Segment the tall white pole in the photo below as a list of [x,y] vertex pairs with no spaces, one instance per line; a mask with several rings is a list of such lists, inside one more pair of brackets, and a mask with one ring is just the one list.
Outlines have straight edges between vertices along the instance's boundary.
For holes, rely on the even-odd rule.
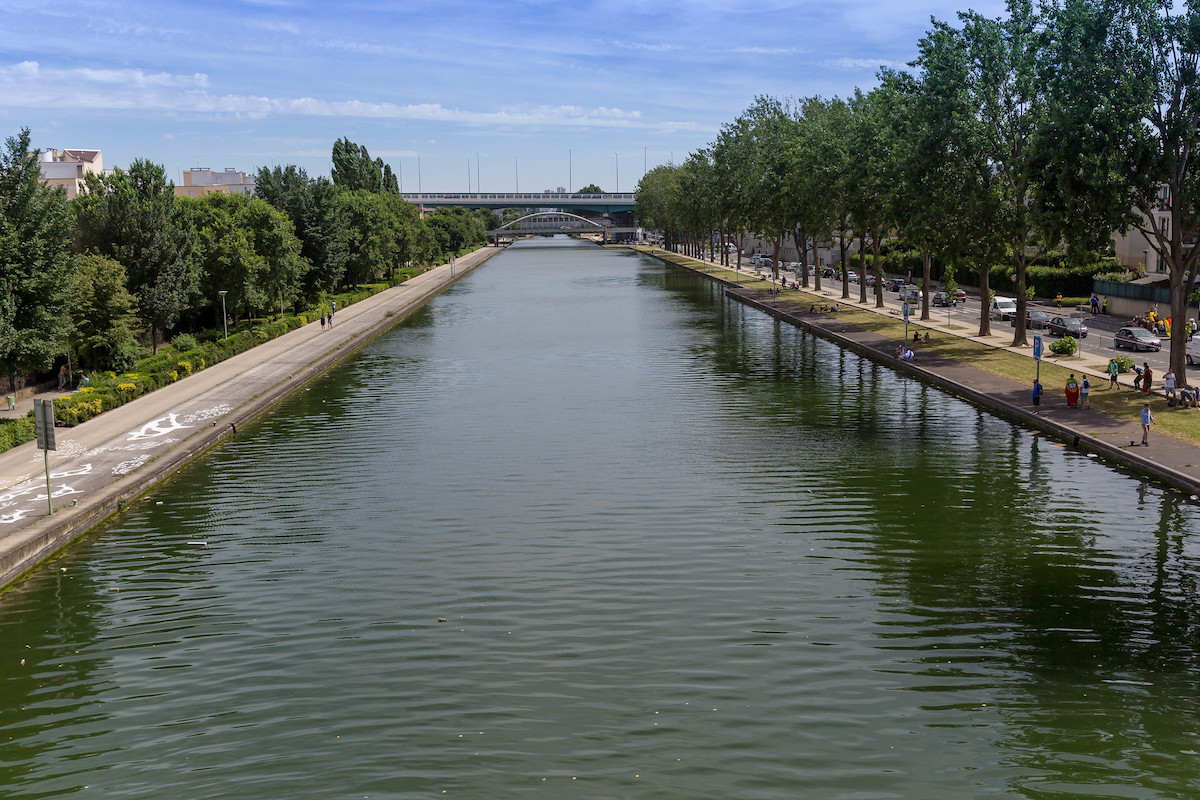
[[573,150],[569,148],[569,176],[567,189],[569,193],[573,191],[572,187],[573,183]]
[[518,156],[514,154],[514,168],[515,190],[514,194],[519,194],[519,165]]
[[619,194],[619,165],[618,154],[614,151],[615,182],[615,192]]

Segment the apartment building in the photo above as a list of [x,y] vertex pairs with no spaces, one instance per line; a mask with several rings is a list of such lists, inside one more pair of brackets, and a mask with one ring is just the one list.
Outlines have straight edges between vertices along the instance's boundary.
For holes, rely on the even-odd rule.
[[52,149],[40,152],[38,159],[42,184],[65,187],[68,199],[76,197],[84,188],[86,175],[90,173],[103,174],[102,154],[100,150],[74,149],[59,150]]
[[228,194],[243,194],[254,195],[256,184],[254,175],[239,171],[234,168],[226,168],[222,171],[217,171],[207,168],[196,168],[182,171],[183,186],[175,186],[174,192],[177,197],[199,197],[216,192]]

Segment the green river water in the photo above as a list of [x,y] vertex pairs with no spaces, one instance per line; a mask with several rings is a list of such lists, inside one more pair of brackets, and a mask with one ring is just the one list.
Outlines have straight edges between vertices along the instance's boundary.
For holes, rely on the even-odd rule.
[[13,590],[0,597],[0,795],[6,798],[706,798],[1200,798],[1200,507],[1186,495],[1151,484],[723,298],[719,288],[642,256],[560,239],[518,244]]

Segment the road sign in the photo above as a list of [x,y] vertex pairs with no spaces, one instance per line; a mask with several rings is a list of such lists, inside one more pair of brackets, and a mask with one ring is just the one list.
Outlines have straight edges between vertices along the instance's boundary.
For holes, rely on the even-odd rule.
[[903,317],[906,322],[909,320],[910,314],[910,306],[907,300],[903,303]]
[[56,450],[55,439],[55,431],[53,401],[34,398],[35,431],[38,449],[49,451]]
[[1033,336],[1033,355],[1036,360],[1040,360],[1043,352],[1043,344],[1041,336]]

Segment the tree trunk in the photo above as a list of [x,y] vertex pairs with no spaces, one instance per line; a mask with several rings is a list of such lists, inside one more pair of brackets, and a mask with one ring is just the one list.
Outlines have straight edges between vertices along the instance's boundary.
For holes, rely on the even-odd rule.
[[986,264],[989,260],[985,258],[983,261],[984,266],[979,267],[981,307],[981,315],[978,336],[982,337],[990,335],[990,302],[989,272]]
[[1016,316],[1014,320],[1014,332],[1011,347],[1027,346],[1026,325],[1027,292],[1026,285],[1026,261],[1025,244],[1027,237],[1026,231],[1022,229],[1013,244],[1014,249],[1016,308]]
[[867,304],[866,278],[867,271],[865,258],[866,252],[866,228],[865,224],[859,234],[860,254],[860,266],[859,279],[860,293],[859,304]]
[[922,303],[922,307],[921,320],[926,321],[930,320],[929,305],[930,301],[929,294],[929,288],[931,281],[931,254],[929,250],[925,249],[922,254],[922,285],[921,289]]
[[884,275],[880,254],[881,248],[881,235],[877,232],[873,239],[872,249],[873,251],[873,268],[875,276],[875,290],[876,308],[884,308],[884,295],[883,291]]
[[847,229],[844,223],[839,224],[839,247],[841,262],[840,267],[842,275],[842,298],[849,300],[848,281],[847,246],[846,237]]

